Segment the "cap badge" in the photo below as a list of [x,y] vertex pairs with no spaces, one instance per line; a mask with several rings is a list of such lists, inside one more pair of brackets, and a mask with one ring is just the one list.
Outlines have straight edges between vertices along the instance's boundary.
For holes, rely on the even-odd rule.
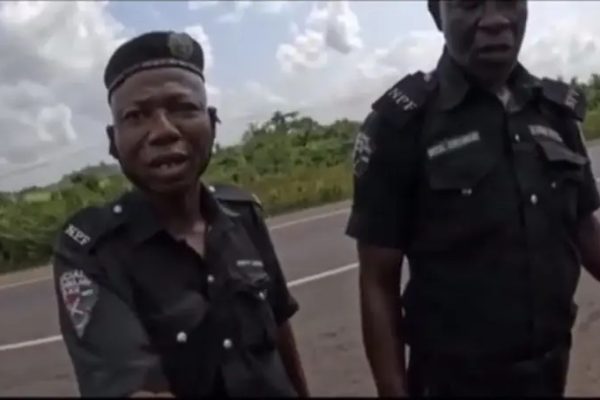
[[176,58],[184,60],[189,60],[193,54],[194,48],[194,43],[192,38],[188,34],[184,33],[173,33],[169,35],[168,41],[168,45],[171,55]]

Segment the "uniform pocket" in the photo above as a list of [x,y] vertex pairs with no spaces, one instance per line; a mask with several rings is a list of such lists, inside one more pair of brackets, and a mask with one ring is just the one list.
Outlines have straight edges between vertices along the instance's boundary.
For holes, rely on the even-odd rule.
[[484,142],[478,142],[462,150],[439,156],[428,160],[425,166],[427,188],[423,191],[419,202],[420,216],[418,220],[416,246],[424,250],[443,250],[480,236],[498,220],[499,208],[495,203],[496,198],[492,176],[498,160],[486,146]]
[[240,339],[245,347],[251,349],[271,349],[275,347],[276,337],[276,325],[275,320],[268,297],[271,284],[271,280],[263,267],[253,267],[244,272],[245,278],[243,281],[239,282],[236,290],[234,306],[236,319],[240,334]]
[[539,148],[545,163],[546,175],[548,180],[547,184],[552,192],[549,203],[550,211],[555,214],[561,215],[563,219],[570,223],[575,222],[577,217],[578,190],[584,179],[584,167],[589,162],[587,158],[571,150],[563,144],[552,140],[536,138],[536,142]]

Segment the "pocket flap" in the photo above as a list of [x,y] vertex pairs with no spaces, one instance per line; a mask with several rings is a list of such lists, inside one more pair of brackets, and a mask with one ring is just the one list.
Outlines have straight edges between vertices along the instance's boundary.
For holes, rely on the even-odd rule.
[[482,144],[468,150],[454,153],[434,158],[429,160],[427,166],[427,172],[430,185],[433,190],[444,190],[471,189],[475,188],[482,179],[489,173],[490,173],[496,164],[497,160]]
[[566,164],[571,164],[577,166],[582,166],[588,164],[588,159],[574,152],[564,145],[555,141],[543,139],[538,139],[537,141],[546,159],[551,162],[562,162]]

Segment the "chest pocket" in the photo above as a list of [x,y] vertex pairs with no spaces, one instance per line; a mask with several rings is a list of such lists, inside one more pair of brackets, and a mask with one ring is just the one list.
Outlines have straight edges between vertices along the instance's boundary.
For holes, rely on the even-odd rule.
[[419,215],[417,226],[416,250],[445,250],[468,242],[472,239],[479,237],[493,226],[498,219],[498,209],[489,203],[493,200],[495,191],[493,175],[498,159],[481,139],[460,149],[427,158],[425,164],[425,184],[420,191],[419,208]]
[[184,347],[183,345],[187,344],[192,335],[203,322],[205,322],[209,313],[209,307],[207,301],[201,293],[193,291],[189,291],[186,293],[179,293],[175,300],[166,305],[159,311],[154,312],[145,317],[147,325],[156,345],[166,351],[175,351],[175,349]]
[[271,306],[268,300],[272,282],[263,265],[250,264],[252,265],[236,266],[236,272],[233,277],[231,289],[233,298],[231,304],[234,329],[237,333],[239,341],[243,347],[252,350],[270,350],[275,348],[277,328]]
[[549,210],[556,215],[560,215],[566,222],[571,223],[575,222],[577,217],[578,189],[584,178],[584,168],[588,161],[585,157],[570,150],[567,146],[554,140],[536,137],[535,140],[542,156],[546,178],[546,188],[550,192],[548,204]]

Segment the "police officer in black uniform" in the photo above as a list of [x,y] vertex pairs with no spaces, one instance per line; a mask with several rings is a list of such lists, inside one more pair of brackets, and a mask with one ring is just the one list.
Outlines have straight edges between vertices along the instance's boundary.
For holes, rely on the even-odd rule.
[[[600,204],[600,200],[580,130],[586,107],[582,92],[566,84],[533,76],[517,60],[527,21],[527,1],[484,0],[476,1],[429,1],[429,8],[445,38],[445,47],[436,69],[430,73],[417,72],[404,77],[374,104],[355,143],[355,194],[347,231],[357,242],[360,265],[361,306],[364,344],[380,396],[428,395],[477,396],[492,395],[563,395],[576,308],[573,299],[582,263],[596,279],[600,278],[600,226],[593,214]],[[410,277],[405,292],[400,296],[401,263],[408,257]],[[409,367],[405,367],[405,344],[410,350]]]
[[135,188],[112,203],[79,211],[66,223],[55,248],[54,273],[61,329],[83,396],[126,396],[158,393],[176,396],[224,396],[291,397],[308,395],[289,319],[299,308],[288,289],[264,221],[260,204],[252,194],[232,186],[209,186],[198,180],[208,165],[215,135],[216,111],[207,106],[203,72],[204,59],[200,45],[186,34],[171,32],[150,32],[130,40],[117,49],[104,71],[113,123],[107,130],[110,141],[110,150]]

